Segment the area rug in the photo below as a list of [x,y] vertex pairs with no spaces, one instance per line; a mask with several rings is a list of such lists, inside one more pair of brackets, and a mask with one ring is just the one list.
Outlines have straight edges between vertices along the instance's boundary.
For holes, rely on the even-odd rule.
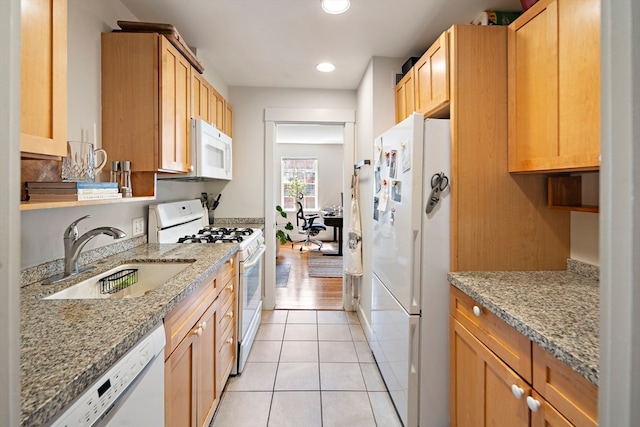
[[281,263],[276,265],[276,288],[280,288],[287,287],[289,275],[291,267],[291,263]]
[[308,260],[308,275],[311,277],[342,277],[343,273],[343,256],[324,256],[321,251],[309,251]]

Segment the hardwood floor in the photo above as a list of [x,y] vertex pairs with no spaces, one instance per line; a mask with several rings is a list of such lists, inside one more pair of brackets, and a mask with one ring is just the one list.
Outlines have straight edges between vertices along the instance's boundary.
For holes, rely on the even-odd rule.
[[[286,287],[276,287],[275,298],[275,309],[336,310],[342,310],[342,278],[331,278],[309,277],[307,260],[309,255],[309,247],[305,247],[301,253],[298,243],[293,250],[290,244],[280,246],[280,252],[275,264],[290,263],[291,267]],[[317,251],[317,245],[312,250]]]

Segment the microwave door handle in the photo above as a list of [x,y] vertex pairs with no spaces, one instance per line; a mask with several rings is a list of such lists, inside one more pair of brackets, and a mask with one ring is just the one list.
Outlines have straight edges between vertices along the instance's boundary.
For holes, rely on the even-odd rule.
[[231,164],[230,166],[231,160],[231,147],[228,145],[226,145],[225,148],[226,155],[225,156],[228,161],[225,161],[225,172],[227,173],[231,172],[230,171]]

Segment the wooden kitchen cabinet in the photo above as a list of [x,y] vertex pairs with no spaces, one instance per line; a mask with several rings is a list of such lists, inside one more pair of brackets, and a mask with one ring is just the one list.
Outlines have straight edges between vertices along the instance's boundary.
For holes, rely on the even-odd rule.
[[[450,420],[452,426],[474,426],[517,425],[537,427],[548,426],[597,426],[597,388],[573,370],[524,336],[455,287],[450,286]],[[523,340],[529,344],[524,346]]]
[[225,99],[224,104],[224,122],[223,133],[227,134],[230,138],[233,136],[233,110],[231,105]]
[[[212,418],[235,360],[235,330],[236,326],[234,313],[235,301],[235,257],[231,257],[165,318],[165,327],[167,342],[165,349],[165,426],[190,426],[197,427],[208,426]],[[225,340],[233,339],[230,346]]]
[[578,426],[593,427],[598,426],[597,404],[598,388],[540,347],[533,344],[533,387],[539,393],[565,417],[573,424]]
[[21,0],[21,125],[20,148],[22,157],[66,156],[67,124],[67,0]]
[[211,104],[210,111],[210,123],[216,127],[224,132],[224,127],[225,101],[221,94],[212,88]]
[[[450,425],[456,427],[490,427],[497,426],[524,427],[529,426],[529,412],[526,401],[530,386],[477,339],[460,323],[452,317],[450,331],[450,367],[451,371],[450,390]],[[522,395],[518,399],[511,390],[514,386],[522,390]]]
[[548,209],[546,195],[546,177],[541,174],[524,174],[516,175],[508,173],[507,148],[507,28],[503,26],[456,25],[447,30],[449,47],[451,85],[449,111],[451,131],[451,228],[450,271],[491,270],[517,271],[522,270],[564,270],[569,255],[570,227],[570,212]]
[[445,117],[449,114],[446,108],[450,100],[449,52],[448,31],[445,31],[424,54],[413,67],[414,71],[415,111],[424,114],[425,117]]
[[[191,70],[191,65],[175,47],[163,36],[156,33],[136,33],[114,32],[102,34],[102,145],[111,159],[131,160],[133,174],[139,173],[154,177],[155,172],[181,173],[189,170],[190,160]],[[134,177],[133,190],[135,195],[150,195],[138,192],[149,186],[137,185]]]
[[197,119],[201,119],[210,123],[211,86],[201,74],[199,74],[192,66],[191,71],[191,118]]
[[599,170],[600,139],[600,0],[540,0],[508,27],[509,143],[509,172],[523,172],[589,170]]
[[396,86],[395,92],[396,114],[396,124],[407,118],[409,115],[415,111],[414,96],[414,68],[411,68],[400,81]]

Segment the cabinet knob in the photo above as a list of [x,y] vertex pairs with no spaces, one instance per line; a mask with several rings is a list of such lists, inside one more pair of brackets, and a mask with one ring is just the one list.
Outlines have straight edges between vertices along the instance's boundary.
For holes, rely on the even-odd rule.
[[228,291],[232,292],[233,290],[233,284],[229,284],[226,288]]
[[201,336],[202,334],[202,328],[203,327],[199,326],[194,330],[194,334],[198,336]]
[[539,410],[541,405],[539,401],[530,396],[528,396],[526,400],[527,404],[527,405],[532,412],[535,412]]
[[201,323],[200,328],[201,330],[205,330],[207,326],[207,322],[205,321]]
[[233,318],[233,311],[230,311],[226,313],[225,316],[226,317]]
[[473,309],[473,312],[476,317],[480,317],[482,313],[482,309],[479,306],[475,305],[474,304],[472,311]]
[[227,344],[233,344],[234,341],[233,338],[228,338],[226,341]]
[[524,395],[524,391],[522,388],[515,384],[514,383],[511,387],[512,392],[515,398],[517,399],[521,399]]

